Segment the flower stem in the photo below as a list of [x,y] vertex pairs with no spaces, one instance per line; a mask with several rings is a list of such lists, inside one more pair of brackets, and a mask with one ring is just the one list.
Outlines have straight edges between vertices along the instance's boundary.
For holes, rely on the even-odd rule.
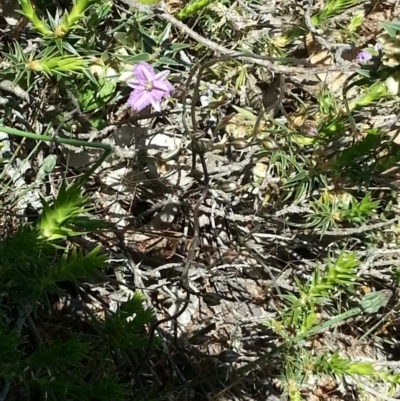
[[97,149],[101,149],[104,151],[100,158],[96,162],[77,182],[76,185],[80,186],[85,182],[110,154],[112,151],[112,146],[106,144],[98,143],[94,142],[94,143],[85,141],[65,138],[53,137],[45,135],[41,135],[33,133],[21,131],[10,127],[0,126],[0,132],[6,133],[10,135],[18,136],[41,141],[52,142],[60,144],[64,144],[69,145],[80,147],[88,147]]

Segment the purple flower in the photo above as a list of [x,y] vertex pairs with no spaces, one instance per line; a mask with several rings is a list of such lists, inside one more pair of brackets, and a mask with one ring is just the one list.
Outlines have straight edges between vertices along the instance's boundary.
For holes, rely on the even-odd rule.
[[129,86],[134,89],[129,96],[128,103],[135,111],[140,111],[150,105],[157,111],[161,111],[160,103],[163,98],[169,95],[173,88],[171,84],[165,79],[169,75],[169,71],[163,71],[156,74],[152,66],[145,62],[141,62],[133,67],[134,79],[128,82]]
[[[365,62],[371,60],[373,57],[373,55],[367,51],[363,50],[365,51],[362,51],[357,55],[356,60],[358,63],[363,62]],[[378,43],[376,43],[374,47],[375,51],[379,52],[382,48],[380,44]]]
[[372,59],[373,56],[368,52],[366,51],[362,51],[357,55],[356,60],[358,63],[363,62],[365,62],[371,59]]

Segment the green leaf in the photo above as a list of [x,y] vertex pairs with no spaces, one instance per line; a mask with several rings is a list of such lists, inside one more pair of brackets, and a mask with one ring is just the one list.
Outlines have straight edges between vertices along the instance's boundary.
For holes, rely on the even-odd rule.
[[61,341],[60,339],[56,339],[51,345],[46,345],[39,348],[24,361],[31,369],[39,367],[47,368],[51,369],[57,366],[62,370],[67,367],[78,366],[80,365],[81,361],[85,356],[88,351],[88,345],[84,343],[76,336],[75,336],[65,341]]
[[128,55],[130,56],[120,55],[116,54],[115,57],[124,62],[127,63],[135,64],[143,61],[146,62],[151,61],[152,58],[150,54],[148,53],[141,53],[137,55]]
[[[61,55],[65,54],[64,53],[63,48],[63,40],[61,39],[55,39],[54,42],[55,43],[60,54]],[[77,57],[81,57],[80,56],[77,52],[76,55]]]
[[71,222],[74,226],[75,227],[79,229],[84,230],[84,232],[91,232],[109,227],[110,227],[108,223],[105,221],[101,219],[97,219],[86,216],[76,216],[71,219]]
[[350,165],[359,159],[364,157],[370,154],[370,152],[374,149],[376,142],[378,139],[376,135],[368,135],[361,140],[362,141],[357,142],[352,146],[344,150],[338,155],[336,160],[334,163],[334,168],[338,170],[344,166]]
[[141,30],[140,33],[140,34],[142,38],[142,47],[141,49],[142,53],[148,53],[152,54],[159,44],[151,37]]
[[385,290],[381,290],[379,291],[372,292],[365,295],[364,296],[361,301],[361,307],[364,312],[372,314],[378,312],[379,309],[387,304],[389,300],[392,295],[391,291]]
[[375,370],[373,364],[369,362],[352,362],[354,363],[350,363],[346,372],[347,374],[352,375],[358,375],[362,376],[371,375],[375,373]]
[[157,59],[158,64],[171,65],[181,66],[183,64],[179,62],[167,57],[161,57]]
[[19,264],[30,264],[35,260],[37,252],[42,252],[45,246],[45,242],[39,238],[39,231],[31,226],[20,226],[20,227],[14,237],[8,237],[0,243],[0,263],[2,267],[0,270],[0,276],[8,266],[12,266],[17,260]]
[[293,184],[303,180],[307,178],[307,173],[304,171],[302,171],[300,172],[291,178],[285,183],[283,187],[289,187],[293,185]]
[[106,79],[100,78],[98,81],[98,85],[94,85],[90,83],[83,88],[77,95],[79,103],[81,107],[82,112],[87,113],[101,108],[107,104],[113,98],[116,88],[116,82]]
[[182,43],[172,43],[167,46],[167,50],[174,50],[176,51],[191,47],[190,46],[190,45]]
[[367,106],[376,101],[389,95],[385,83],[381,81],[378,81],[369,86],[367,90],[362,95],[356,99],[351,103],[350,108],[352,110],[359,107],[363,107]]
[[183,20],[200,11],[204,8],[209,4],[214,2],[217,0],[195,0],[190,3],[186,4],[184,8],[176,15],[177,19]]
[[89,79],[94,85],[98,85],[98,81],[95,76],[91,73],[90,69],[85,69],[83,72],[85,76],[89,78]]
[[144,300],[143,295],[136,291],[132,298],[120,305],[115,314],[111,315],[107,314],[104,324],[99,324],[99,322],[93,322],[99,333],[106,347],[117,348],[129,352],[142,348],[147,343],[147,339],[141,333],[143,325],[149,323],[153,317],[153,312],[149,309],[145,309],[143,304]]
[[44,160],[42,166],[41,166],[37,175],[36,182],[42,182],[44,178],[52,172],[53,172],[57,162],[57,157],[54,155],[48,155]]
[[15,331],[7,332],[5,327],[0,323],[0,363],[7,363],[14,362],[19,359],[21,354],[18,348],[20,346],[21,340],[19,336]]
[[40,231],[41,235],[49,241],[52,241],[56,239],[71,236],[79,234],[71,229],[70,225],[73,224],[73,219],[85,212],[84,206],[90,200],[87,198],[82,196],[79,186],[74,185],[67,189],[65,183],[64,181],[52,208],[42,197],[43,212],[37,222],[37,226]]
[[161,45],[164,42],[169,38],[171,32],[171,28],[172,26],[169,22],[165,27],[163,32],[159,35],[157,39],[157,43]]
[[40,376],[34,377],[30,380],[35,387],[40,389],[43,393],[43,399],[56,400],[102,401],[121,401],[126,400],[127,392],[127,388],[124,384],[119,384],[115,377],[109,378],[102,378],[102,380],[88,383],[81,378],[79,370],[74,370],[65,374],[61,374],[49,376]]
[[386,31],[392,38],[396,36],[398,31],[400,30],[400,21],[392,21],[388,22],[381,22],[382,27],[386,30]]
[[127,3],[131,6],[136,7],[138,6],[134,4],[136,3],[147,6],[152,6],[160,3],[160,0],[127,0]]
[[255,122],[257,120],[257,116],[254,115],[254,114],[247,110],[242,108],[235,105],[232,105],[232,106],[237,112],[248,120],[251,121]]
[[104,129],[107,125],[107,121],[105,119],[101,113],[93,115],[90,118],[89,116],[89,120],[93,128],[100,130]]
[[62,40],[62,48],[66,50],[68,52],[78,57],[81,55],[78,52],[71,44],[64,40]]
[[371,71],[367,69],[363,68],[364,69],[359,69],[356,71],[358,74],[367,78],[372,78],[371,73]]
[[103,255],[97,255],[101,247],[97,247],[85,256],[82,251],[75,248],[70,253],[67,248],[60,259],[57,268],[52,271],[49,275],[49,280],[56,282],[66,281],[65,280],[77,283],[80,280],[87,280],[94,276],[98,275],[99,272],[105,268],[105,263],[106,257]]

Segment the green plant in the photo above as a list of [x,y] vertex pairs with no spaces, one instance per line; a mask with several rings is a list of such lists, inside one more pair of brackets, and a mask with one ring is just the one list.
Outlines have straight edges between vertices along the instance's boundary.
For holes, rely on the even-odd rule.
[[177,15],[177,19],[183,20],[202,10],[215,0],[196,0],[192,2],[185,5],[182,10],[181,9]]
[[[314,26],[317,28],[326,21],[336,15],[340,15],[348,8],[360,2],[357,0],[331,0],[324,3],[324,4],[320,12],[312,16],[311,20]],[[307,28],[305,23],[303,23],[298,27],[291,30],[287,33],[285,37],[286,41],[290,41],[296,38],[301,35],[305,32]]]
[[[355,294],[359,279],[357,275],[357,268],[359,264],[354,253],[342,251],[336,259],[328,258],[325,270],[315,269],[312,277],[304,286],[296,279],[298,294],[281,295],[284,303],[281,313],[281,319],[277,320],[274,319],[264,323],[285,340],[280,349],[283,354],[284,374],[277,376],[279,385],[290,400],[297,401],[303,399],[302,393],[310,377],[326,374],[332,376],[332,378],[350,376],[356,379],[358,384],[358,377],[368,377],[372,380],[396,381],[399,377],[388,379],[389,372],[382,373],[369,362],[359,362],[339,357],[338,352],[318,354],[311,353],[308,347],[304,348],[305,341],[310,341],[325,328],[332,327],[338,324],[342,324],[348,319],[363,313],[367,314],[376,313],[387,301],[387,295],[384,291],[366,294],[361,300],[360,305],[349,309],[341,314],[335,309],[339,306],[345,308],[346,298],[351,298]],[[323,311],[332,313],[337,315],[325,321],[321,318]]]
[[333,201],[330,201],[327,197],[323,197],[322,201],[318,200],[311,203],[312,212],[308,216],[310,226],[321,230],[321,237],[329,230],[333,228],[338,226],[338,224],[342,219],[343,206],[341,202],[335,197]]
[[[14,234],[7,234],[0,243],[0,277],[1,297],[4,308],[0,326],[0,378],[3,382],[3,393],[13,393],[25,398],[29,393],[36,398],[46,395],[55,400],[123,400],[127,394],[127,388],[109,356],[119,351],[125,358],[133,352],[144,348],[147,340],[141,333],[144,326],[152,320],[152,312],[143,307],[143,298],[137,291],[125,303],[120,305],[115,313],[105,310],[105,319],[101,320],[91,312],[86,322],[90,329],[83,332],[77,327],[62,327],[66,323],[51,309],[56,297],[69,297],[86,283],[95,282],[102,279],[106,265],[106,256],[100,254],[100,246],[88,251],[80,250],[72,239],[77,236],[107,227],[104,221],[90,217],[89,197],[82,194],[82,185],[110,153],[111,149],[108,145],[93,143],[91,147],[103,149],[104,153],[99,159],[75,184],[68,187],[64,180],[60,186],[55,200],[50,202],[42,197],[43,212],[34,223],[21,225]],[[0,131],[41,141],[46,140],[78,146],[87,145],[86,142],[64,138],[54,138],[21,131],[7,127],[0,127]],[[51,319],[59,320],[62,335],[57,337],[49,335],[52,326]],[[40,180],[54,168],[54,160],[50,159],[44,167]],[[38,325],[42,326],[45,337],[39,332]],[[32,339],[36,341],[37,346],[32,346]],[[16,316],[13,312],[14,307],[18,312]],[[15,195],[20,196],[29,189]],[[64,242],[69,238],[69,246]],[[29,322],[27,331],[25,321]]]
[[[343,84],[343,98],[335,91],[304,80],[303,46],[298,39],[310,30],[294,2],[277,2],[272,9],[262,0],[232,2],[208,0],[160,3],[156,0],[95,1],[75,0],[69,4],[40,0],[20,0],[22,13],[28,22],[15,42],[1,33],[0,84],[0,188],[2,218],[0,224],[0,400],[154,400],[213,397],[222,390],[227,393],[259,373],[272,379],[276,390],[289,400],[346,398],[341,381],[360,399],[377,384],[389,398],[400,380],[396,371],[364,360],[354,350],[379,347],[379,355],[387,357],[397,345],[396,326],[398,304],[393,286],[398,284],[398,168],[400,153],[391,117],[398,115],[398,22],[383,24],[386,33],[378,38],[383,49],[370,44],[356,61],[361,68]],[[207,359],[192,346],[205,351],[208,330],[225,330],[224,325],[203,327],[202,312],[188,327],[200,326],[195,337],[182,324],[195,302],[214,313],[217,302],[228,314],[237,296],[225,297],[223,285],[234,286],[240,280],[258,287],[245,302],[268,310],[268,320],[261,329],[267,346],[245,335],[251,328],[239,326],[230,337],[211,334],[221,348],[233,348]],[[362,42],[363,14],[351,10],[358,0],[331,0],[309,6],[311,21],[317,31],[307,37],[307,51],[324,38],[330,45]],[[165,335],[162,352],[154,355],[149,336],[165,333],[169,313],[178,306],[182,318],[177,321],[182,342]],[[214,301],[198,297],[217,268],[220,278]],[[150,289],[149,295],[166,319],[157,322],[137,288]],[[167,295],[169,285],[184,288],[193,287],[181,306]],[[191,269],[207,265],[206,276],[192,280]],[[168,264],[165,249],[171,244],[176,252]],[[112,159],[103,164],[113,147],[105,144],[118,144]],[[168,199],[180,199],[169,213]],[[103,154],[93,163],[93,150]],[[209,214],[212,233],[204,222]],[[319,384],[328,378],[331,388]],[[330,48],[335,63],[339,55]],[[117,228],[111,224],[122,215]]]
[[344,43],[357,41],[358,33],[359,29],[361,26],[364,20],[364,14],[362,11],[358,11],[353,15],[348,23],[343,29],[343,33],[342,35],[344,40],[343,41]]
[[[55,201],[52,205],[44,201],[44,212],[34,224],[21,226],[14,235],[4,238],[0,244],[0,280],[3,308],[0,330],[0,377],[9,391],[22,397],[28,394],[37,396],[47,394],[51,399],[80,400],[123,400],[127,394],[125,384],[119,379],[117,371],[111,362],[110,355],[116,351],[123,352],[124,358],[135,350],[143,349],[147,340],[140,334],[144,325],[152,319],[152,312],[143,308],[143,297],[136,292],[131,299],[120,305],[115,314],[106,311],[104,322],[94,315],[87,322],[94,334],[83,333],[78,327],[63,327],[61,337],[49,336],[51,325],[42,316],[62,321],[50,308],[55,296],[67,296],[71,290],[76,291],[82,284],[98,280],[106,266],[104,255],[99,255],[100,247],[88,253],[78,249],[73,245],[69,247],[63,246],[61,240],[78,234],[70,225],[75,225],[87,232],[100,227],[99,223],[81,214],[89,212],[84,206],[90,199],[81,195],[78,186],[68,188],[63,184]],[[30,322],[28,331],[24,324],[26,319]],[[39,332],[39,323],[46,337]],[[37,346],[32,345],[32,338],[36,340]],[[17,315],[11,311],[17,307]]]
[[313,212],[308,215],[308,220],[311,227],[321,230],[321,237],[330,229],[337,227],[339,223],[346,221],[353,226],[367,223],[368,218],[372,216],[379,205],[379,201],[373,201],[371,198],[371,193],[366,195],[359,201],[354,197],[347,193],[340,194],[338,195],[325,192],[320,199],[311,203],[311,207]]
[[290,294],[281,296],[288,303],[285,307],[284,317],[281,323],[282,330],[287,330],[290,326],[290,331],[294,336],[306,332],[318,323],[317,310],[318,306],[328,305],[332,303],[331,294],[335,291],[337,297],[339,289],[350,291],[357,281],[356,270],[359,263],[356,260],[354,254],[342,252],[337,259],[333,263],[329,258],[325,272],[321,273],[318,269],[315,270],[312,278],[304,286],[296,279],[299,295]]
[[373,215],[375,210],[379,205],[379,201],[372,201],[370,193],[368,194],[359,202],[356,201],[355,198],[351,198],[351,201],[348,209],[342,213],[343,217],[347,220],[353,225],[362,224],[366,222],[367,218]]

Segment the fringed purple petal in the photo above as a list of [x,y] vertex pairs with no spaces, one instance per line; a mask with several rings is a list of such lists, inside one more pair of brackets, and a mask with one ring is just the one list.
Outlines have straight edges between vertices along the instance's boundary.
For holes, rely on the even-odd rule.
[[161,100],[169,95],[169,92],[163,91],[165,90],[160,90],[153,88],[154,89],[150,92],[149,93],[151,99],[157,102],[160,102]]
[[169,94],[173,89],[173,87],[169,81],[165,80],[166,81],[160,81],[158,80],[153,82],[153,90],[156,90],[165,92],[167,94],[164,96],[168,96]]
[[154,81],[162,81],[166,80],[167,77],[170,73],[170,71],[165,70],[160,72],[155,75]]
[[[156,74],[151,66],[148,63],[142,62],[134,66],[134,74],[135,78],[129,81],[128,85],[135,90],[132,91],[128,100],[128,104],[135,110],[139,111],[151,104],[155,111],[160,111],[161,107],[160,103],[163,98],[168,97],[173,88],[172,84],[166,79],[170,72],[168,71],[162,71]],[[146,83],[151,83],[151,90],[146,90],[150,86]]]
[[151,82],[155,79],[156,76],[154,70],[150,64],[144,62],[140,62],[134,66],[133,70],[135,77],[140,83]]
[[160,101],[159,101],[152,99],[151,100],[151,104],[156,112],[160,112],[161,110],[161,106]]
[[144,85],[136,79],[133,79],[127,82],[128,86],[132,88],[132,89],[136,89],[138,87]]
[[138,88],[131,92],[131,93],[128,100],[128,104],[136,111],[140,111],[147,107],[147,106],[151,104],[151,97],[147,91],[146,91],[142,88]]

